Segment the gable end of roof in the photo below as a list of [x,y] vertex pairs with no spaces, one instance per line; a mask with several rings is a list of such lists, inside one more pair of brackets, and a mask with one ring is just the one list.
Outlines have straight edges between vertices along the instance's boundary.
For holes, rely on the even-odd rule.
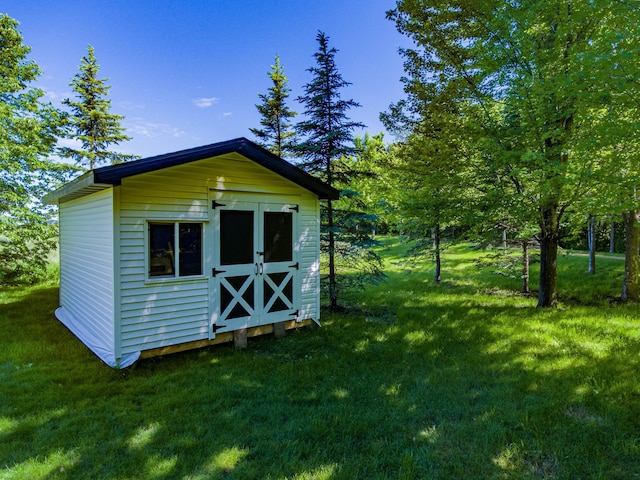
[[[141,174],[235,152],[310,191],[315,194],[321,199],[339,199],[339,191],[246,138],[241,137],[236,139],[156,156],[125,163],[97,168],[82,176],[83,182],[72,181],[59,189],[45,196],[44,201],[52,204],[65,201],[69,198],[82,196],[91,190],[87,182],[98,185],[102,188],[121,184],[123,178]],[[79,186],[84,187],[80,191]]]

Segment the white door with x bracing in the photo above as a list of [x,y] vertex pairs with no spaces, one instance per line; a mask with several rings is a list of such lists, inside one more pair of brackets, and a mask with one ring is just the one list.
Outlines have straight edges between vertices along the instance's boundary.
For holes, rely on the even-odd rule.
[[236,330],[242,328],[294,319],[297,315],[299,299],[299,263],[295,246],[298,205],[278,202],[249,202],[222,199],[214,202],[214,249],[212,274],[212,333]]

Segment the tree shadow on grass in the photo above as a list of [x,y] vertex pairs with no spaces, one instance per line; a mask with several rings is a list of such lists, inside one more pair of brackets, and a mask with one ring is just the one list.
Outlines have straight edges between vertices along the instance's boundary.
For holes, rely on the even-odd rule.
[[[281,342],[251,342],[254,347],[240,353],[224,347],[176,355],[140,363],[125,373],[111,370],[90,354],[50,313],[56,300],[43,302],[41,309],[21,318],[17,313],[25,311],[34,301],[57,295],[55,291],[39,291],[11,304],[11,312],[3,312],[0,328],[6,329],[15,321],[21,322],[21,334],[1,336],[2,348],[13,342],[21,345],[21,355],[6,356],[2,374],[2,398],[9,399],[0,406],[0,456],[3,460],[2,478],[252,478],[293,476],[300,473],[331,478],[345,459],[334,452],[341,449],[324,442],[322,432],[329,433],[325,416],[339,420],[331,402],[344,403],[341,392],[326,394],[316,384],[324,379],[314,367],[325,361],[317,348],[315,358],[297,345],[296,340],[316,342],[312,332],[291,335]],[[32,336],[43,338],[43,347],[32,343]]]
[[[627,478],[640,473],[637,460],[640,450],[636,437],[640,416],[640,394],[635,376],[639,363],[637,306],[603,312],[601,308],[546,311],[529,306],[518,296],[504,297],[479,294],[471,297],[453,281],[446,285],[425,285],[406,275],[390,279],[407,300],[396,311],[397,322],[390,327],[370,326],[363,333],[358,352],[371,367],[395,371],[394,381],[386,390],[389,398],[402,404],[403,410],[416,412],[415,445],[411,454],[417,472],[430,478],[599,478]],[[383,294],[373,291],[367,298],[370,308],[382,310],[389,308]],[[622,318],[617,324],[602,325],[607,317]],[[405,352],[399,359],[396,352]]]
[[[326,478],[628,478],[639,474],[637,437],[640,394],[632,376],[638,366],[638,347],[622,324],[615,331],[563,312],[548,312],[511,304],[500,298],[457,296],[455,285],[430,291],[414,279],[394,279],[403,299],[389,307],[386,297],[371,291],[370,308],[374,311],[393,310],[396,315],[393,322],[371,322],[361,314],[333,315],[324,320],[325,328],[293,332],[283,339],[252,339],[244,352],[221,346],[140,362],[125,372],[112,370],[102,364],[51,315],[54,291],[37,292],[11,305],[12,314],[0,309],[0,330],[10,330],[19,317],[14,313],[40,304],[11,335],[0,335],[3,350],[11,341],[26,345],[15,361],[3,356],[0,395],[10,400],[0,405],[0,453],[2,478]],[[589,338],[600,340],[607,348],[586,344]],[[44,338],[44,344],[29,344],[33,335]]]

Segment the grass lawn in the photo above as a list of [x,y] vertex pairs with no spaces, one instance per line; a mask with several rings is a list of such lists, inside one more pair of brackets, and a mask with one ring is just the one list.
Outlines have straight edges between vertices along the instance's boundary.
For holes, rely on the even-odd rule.
[[284,339],[250,339],[248,348],[239,352],[227,345],[139,362],[122,373],[102,364],[51,315],[58,302],[55,282],[26,289],[6,289],[0,293],[0,479],[428,479],[640,479],[640,307],[620,305],[609,300],[619,295],[623,262],[613,259],[599,259],[597,275],[587,276],[587,258],[567,255],[559,259],[561,306],[555,310],[537,310],[535,298],[518,295],[519,281],[477,270],[473,261],[480,255],[469,246],[457,246],[444,253],[442,283],[434,284],[429,261],[408,266],[396,241],[389,238],[383,250],[387,280],[349,298],[353,312],[323,316],[323,327],[290,332]]

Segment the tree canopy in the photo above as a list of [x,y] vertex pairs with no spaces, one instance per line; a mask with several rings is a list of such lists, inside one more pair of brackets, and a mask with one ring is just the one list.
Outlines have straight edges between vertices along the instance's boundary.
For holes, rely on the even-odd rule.
[[[478,193],[496,191],[491,187],[506,186],[519,198],[517,222],[536,222],[541,252],[541,265],[538,306],[555,306],[557,302],[556,263],[563,219],[590,191],[605,181],[603,173],[619,170],[614,156],[597,156],[607,145],[614,146],[632,132],[613,131],[602,121],[612,107],[613,100],[637,80],[637,41],[617,37],[619,31],[630,33],[638,22],[638,9],[627,3],[601,0],[586,2],[540,0],[531,2],[508,1],[470,2],[431,0],[400,0],[388,16],[402,33],[414,41],[414,47],[403,50],[407,75],[404,79],[406,98],[391,107],[386,116],[410,132],[417,131],[429,118],[434,104],[448,115],[452,104],[465,109],[464,135],[475,143],[474,166]],[[493,197],[493,199],[506,208],[514,196]],[[629,116],[629,109],[619,104],[615,109],[618,115]],[[600,149],[589,148],[585,138],[591,138]],[[594,122],[602,127],[594,131]]]
[[33,282],[45,276],[49,253],[55,245],[56,227],[48,222],[51,213],[39,200],[46,192],[64,180],[69,168],[52,160],[50,156],[56,147],[57,137],[61,133],[65,120],[64,114],[50,104],[43,101],[44,92],[32,85],[42,73],[36,63],[27,59],[30,48],[23,43],[23,38],[18,29],[18,21],[3,13],[0,18],[0,283]]

